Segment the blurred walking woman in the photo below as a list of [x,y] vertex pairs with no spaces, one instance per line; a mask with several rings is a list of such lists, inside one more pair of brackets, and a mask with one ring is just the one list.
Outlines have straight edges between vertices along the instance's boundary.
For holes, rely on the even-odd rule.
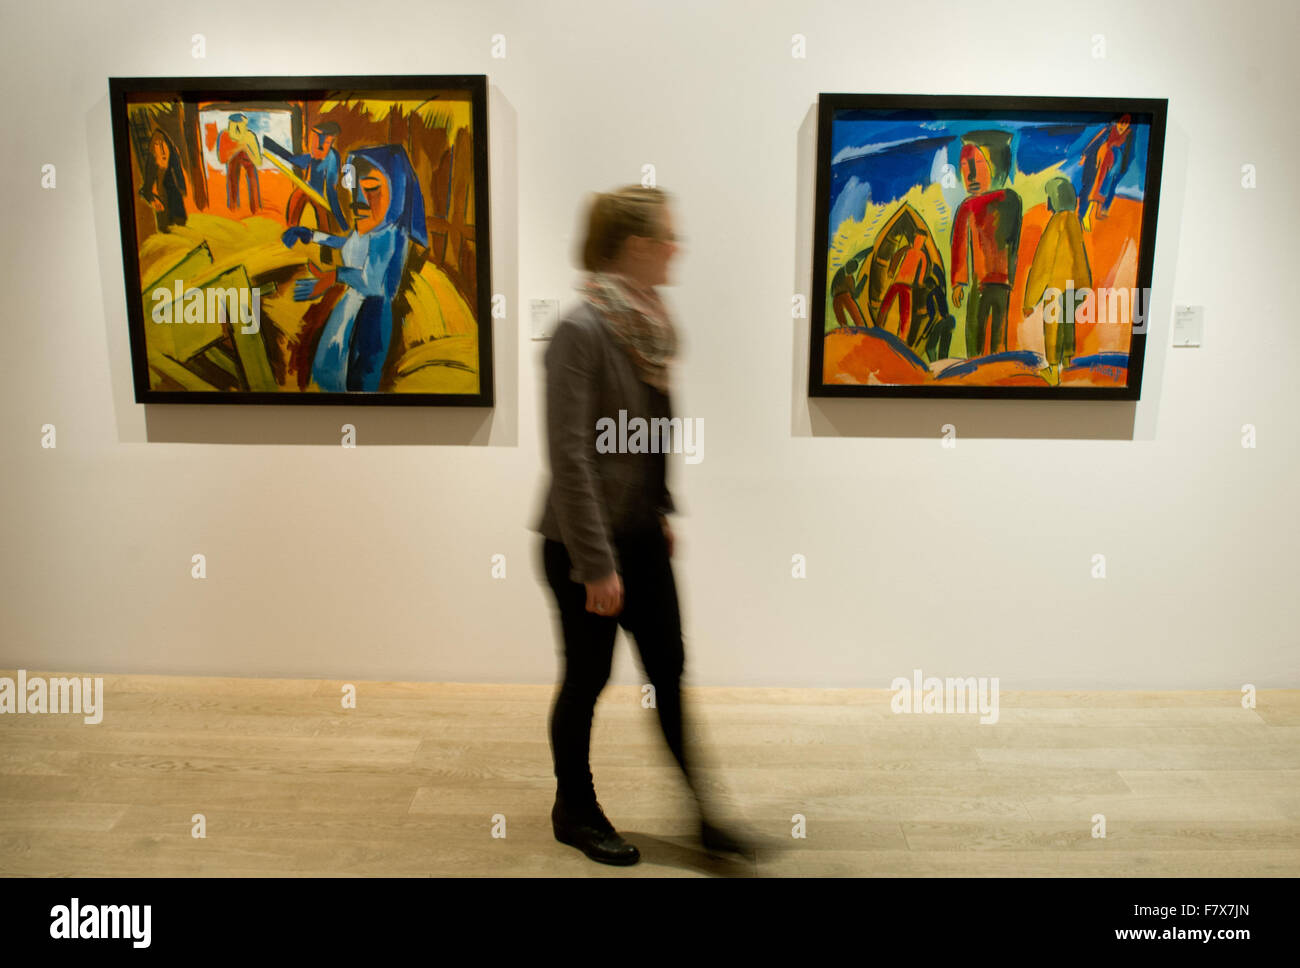
[[[626,865],[639,861],[638,849],[620,837],[597,801],[589,761],[591,725],[595,704],[610,675],[616,630],[620,624],[635,640],[644,670],[654,687],[657,712],[666,741],[699,803],[699,792],[690,771],[684,743],[680,685],[684,655],[675,580],[670,563],[673,537],[666,515],[675,509],[666,482],[664,453],[601,453],[597,421],[609,417],[617,429],[622,409],[628,420],[671,416],[670,373],[678,348],[678,332],[655,288],[666,283],[677,242],[667,193],[655,188],[629,187],[596,195],[589,211],[582,261],[587,273],[580,288],[581,301],[559,322],[546,355],[546,424],[552,480],[541,520],[535,528],[543,536],[541,559],[558,607],[564,654],[563,678],[550,715],[550,737],[558,790],[552,817],[555,837],[603,863]],[[701,841],[711,850],[744,851],[747,847],[714,825],[701,807]]]

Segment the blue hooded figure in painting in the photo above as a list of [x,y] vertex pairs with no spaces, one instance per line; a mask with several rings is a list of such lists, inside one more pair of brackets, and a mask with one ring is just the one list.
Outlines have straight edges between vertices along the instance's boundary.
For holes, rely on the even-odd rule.
[[344,237],[296,226],[281,234],[286,247],[299,242],[315,242],[341,251],[342,267],[326,272],[309,263],[308,268],[314,278],[300,279],[295,283],[295,301],[319,299],[336,281],[347,287],[326,320],[312,366],[312,378],[325,392],[378,391],[394,328],[392,302],[400,286],[411,240],[425,247],[428,243],[423,195],[404,146],[383,145],[350,152],[344,168],[355,180],[352,192],[353,231]]

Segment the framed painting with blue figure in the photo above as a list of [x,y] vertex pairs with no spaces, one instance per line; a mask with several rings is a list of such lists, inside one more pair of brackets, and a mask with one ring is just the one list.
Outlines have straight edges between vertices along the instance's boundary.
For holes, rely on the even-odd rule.
[[493,402],[486,85],[484,76],[309,77],[111,78],[109,83],[134,380],[137,402],[449,405],[491,406]]
[[1059,399],[1139,399],[1148,322],[1167,100],[824,94],[820,96],[810,339],[809,396],[989,397]]

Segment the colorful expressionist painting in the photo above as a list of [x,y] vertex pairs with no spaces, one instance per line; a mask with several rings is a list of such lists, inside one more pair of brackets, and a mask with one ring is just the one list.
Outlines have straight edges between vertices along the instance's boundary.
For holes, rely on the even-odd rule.
[[1167,101],[1161,100],[1011,98],[821,94],[820,103],[809,396],[923,396],[1138,400],[1151,301],[1150,288]]
[[136,401],[175,403],[327,403],[492,405],[492,371],[488,220],[486,80],[482,75],[301,78],[109,79]]

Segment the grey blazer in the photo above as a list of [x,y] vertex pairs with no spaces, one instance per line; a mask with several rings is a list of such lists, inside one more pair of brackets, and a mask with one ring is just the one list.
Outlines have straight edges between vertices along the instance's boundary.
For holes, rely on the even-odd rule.
[[617,429],[620,410],[648,419],[648,391],[627,355],[596,310],[583,300],[568,311],[558,324],[545,354],[546,431],[551,477],[542,513],[532,529],[565,545],[574,566],[570,577],[579,582],[598,580],[620,569],[613,537],[643,517],[649,508],[664,514],[676,509],[666,485],[657,495],[649,455],[638,453],[600,453],[596,448],[598,419],[609,416]]

